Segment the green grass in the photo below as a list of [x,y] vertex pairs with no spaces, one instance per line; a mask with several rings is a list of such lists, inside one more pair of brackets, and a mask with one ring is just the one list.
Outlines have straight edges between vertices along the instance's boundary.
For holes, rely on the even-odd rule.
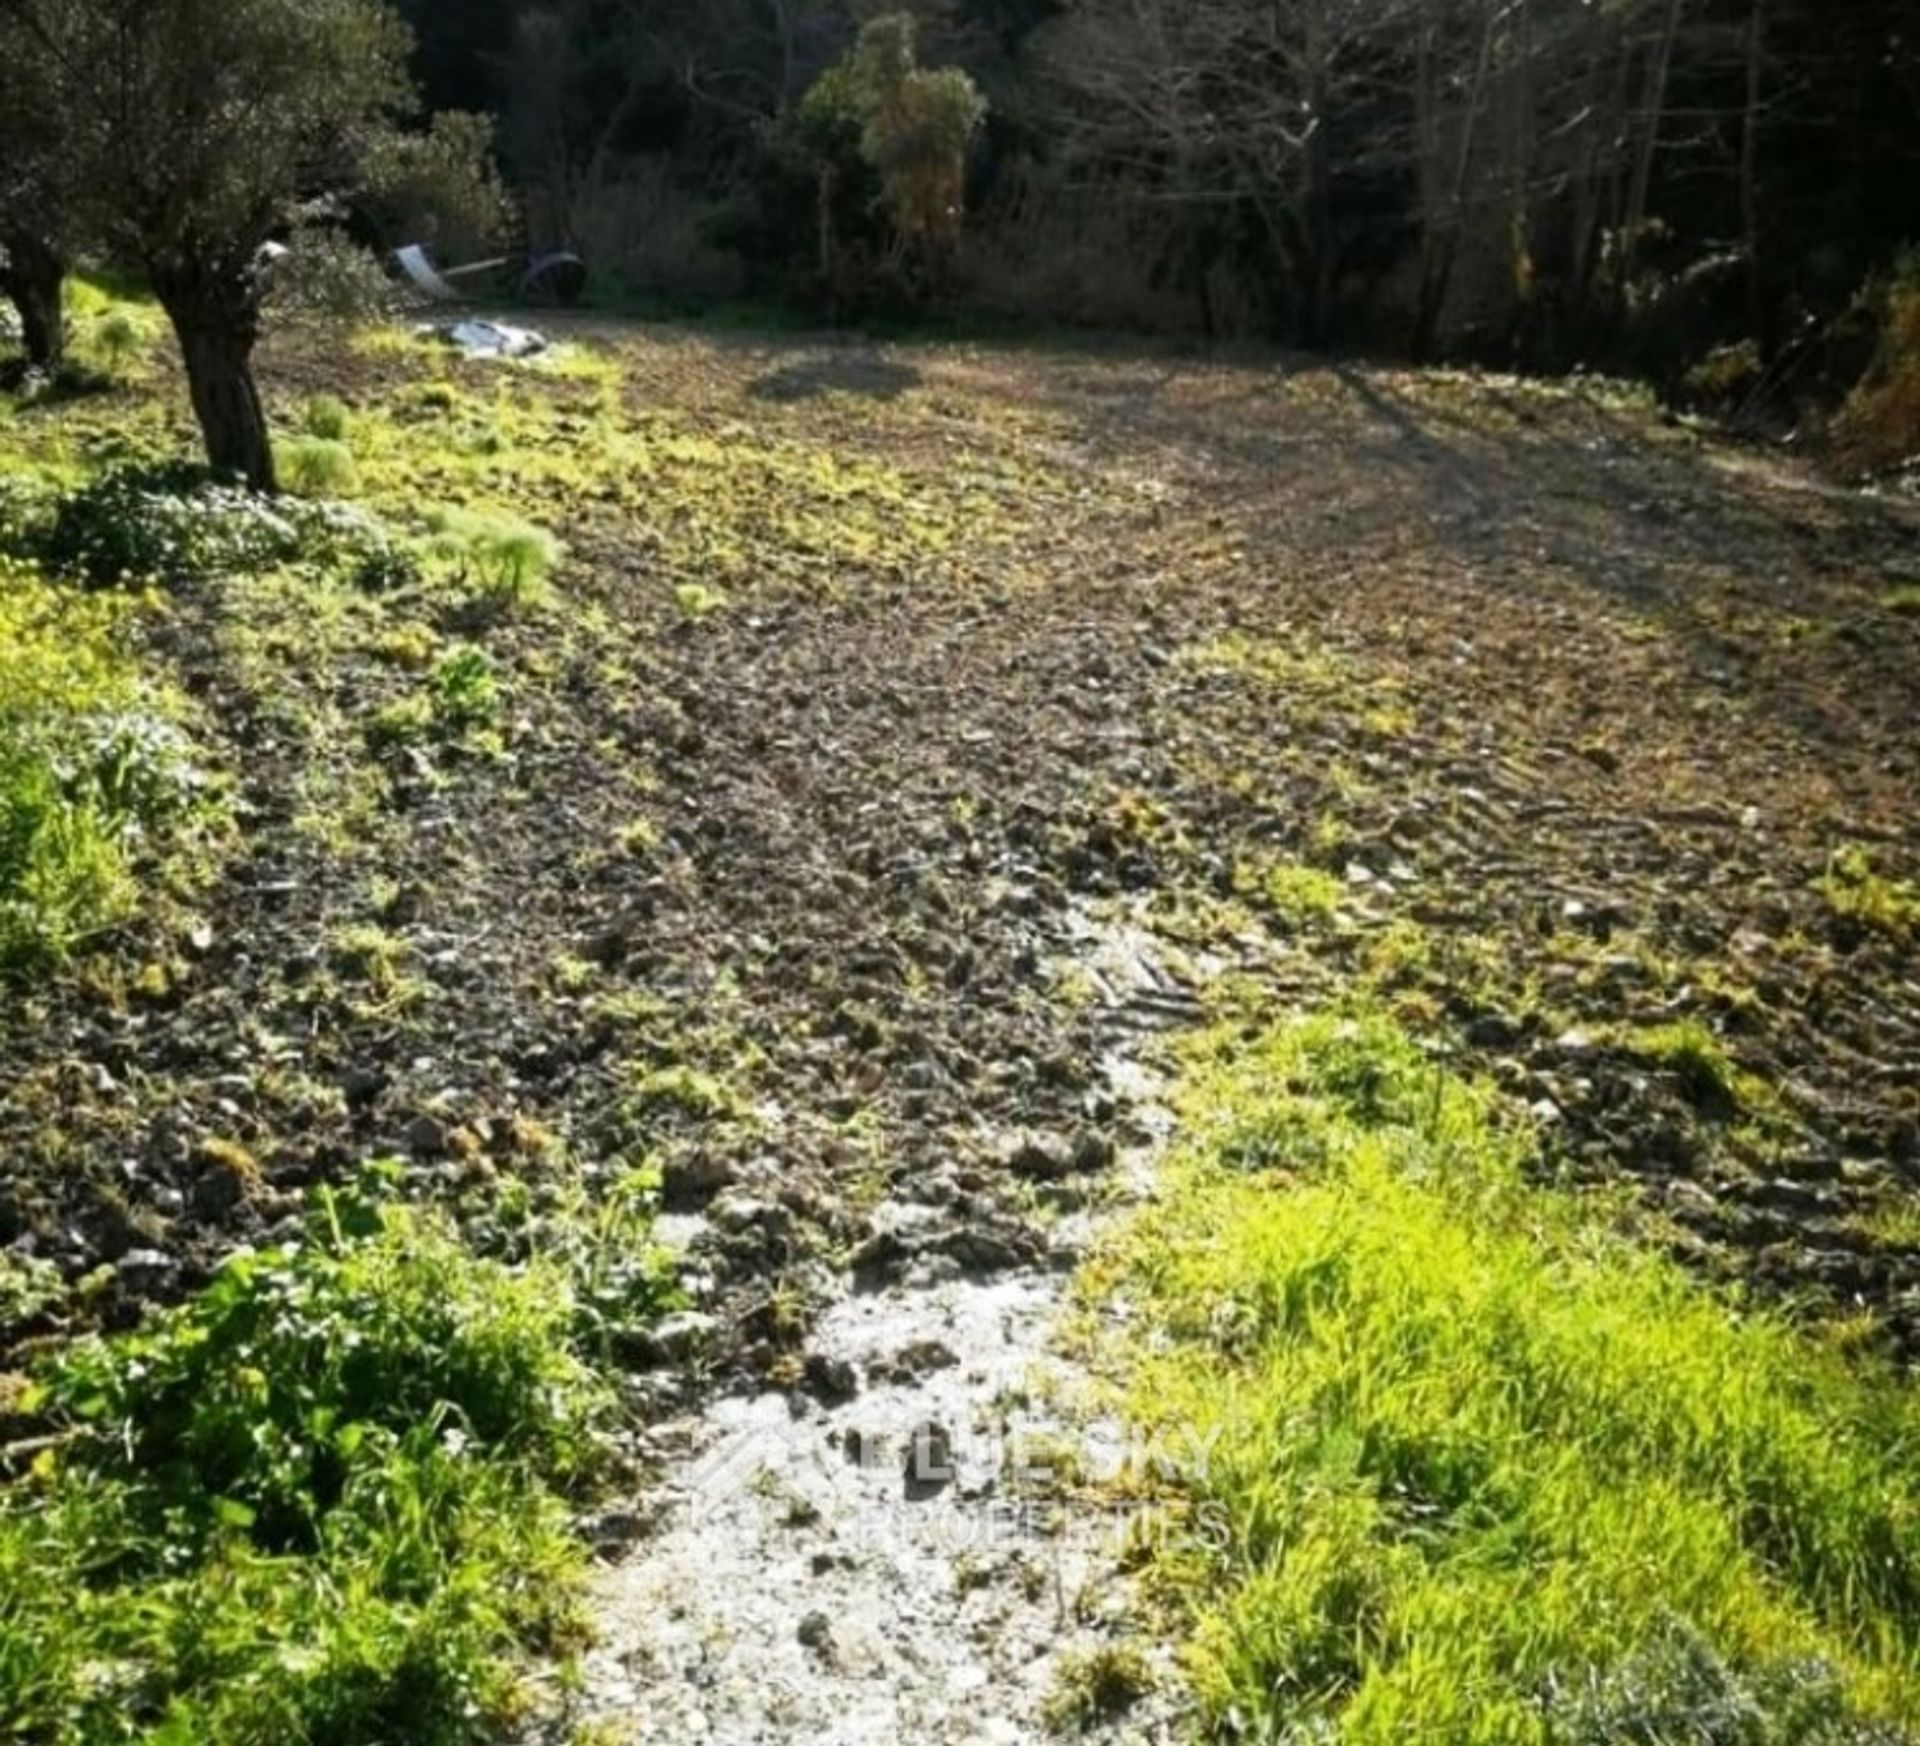
[[1719,1037],[1701,1021],[1689,1018],[1625,1033],[1626,1044],[1637,1056],[1675,1075],[1688,1098],[1705,1112],[1725,1114],[1765,1104],[1769,1100],[1766,1084],[1739,1067]]
[[25,1482],[0,1495],[0,1710],[11,1738],[85,1746],[125,1741],[225,1746],[293,1742],[443,1746],[495,1738],[523,1704],[517,1673],[527,1650],[563,1651],[572,1638],[580,1550],[567,1531],[563,1496],[597,1471],[613,1394],[594,1361],[611,1324],[643,1321],[665,1302],[665,1273],[644,1239],[649,1202],[595,1228],[567,1220],[570,1244],[516,1265],[474,1254],[440,1217],[361,1199],[322,1199],[303,1245],[235,1258],[200,1297],[129,1337],[83,1342],[54,1360],[26,1404],[65,1433]]
[[1855,845],[1835,853],[1816,887],[1834,914],[1866,932],[1881,934],[1901,943],[1920,937],[1920,889],[1910,882],[1888,878],[1880,873],[1866,850]]
[[358,474],[352,451],[343,440],[316,435],[301,435],[283,441],[279,446],[280,467],[286,489],[304,497],[319,498],[349,496],[358,486]]
[[1171,1168],[1170,1193],[1096,1270],[1096,1285],[1125,1294],[1144,1337],[1129,1356],[1131,1411],[1165,1451],[1207,1451],[1177,1462],[1179,1506],[1200,1533],[1174,1540],[1157,1563],[1211,1732],[1221,1738],[1363,1742],[1791,1742],[1883,1739],[1868,1723],[1911,1725],[1920,1714],[1920,1404],[1895,1380],[1706,1289],[1597,1223],[1591,1209],[1525,1179],[1529,1138],[1489,1092],[1436,1069],[1383,1018],[1315,1015],[1254,1037],[1220,1036],[1196,1059],[1186,1092],[1191,1140]]
[[1243,864],[1235,870],[1235,889],[1240,895],[1252,899],[1294,933],[1337,919],[1346,890],[1341,880],[1325,870],[1299,863],[1275,861],[1259,864]]
[[470,591],[470,603],[485,616],[506,616],[532,609],[546,600],[552,575],[566,559],[566,546],[550,532],[518,516],[442,507],[428,513],[427,555]]
[[40,969],[66,959],[85,942],[131,916],[140,905],[140,860],[194,807],[197,781],[171,698],[160,688],[143,682],[126,648],[127,631],[140,608],[130,601],[81,598],[47,584],[30,566],[0,554],[0,975]]

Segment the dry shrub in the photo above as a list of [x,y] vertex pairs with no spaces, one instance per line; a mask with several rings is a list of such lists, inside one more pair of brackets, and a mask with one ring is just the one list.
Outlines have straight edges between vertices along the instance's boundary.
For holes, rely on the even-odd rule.
[[[1198,288],[1180,272],[1181,220],[1122,198],[1104,199],[1054,186],[1031,170],[1017,169],[1008,173],[1005,183],[963,245],[969,300],[986,312],[1001,316],[1143,332],[1194,333],[1207,327],[1207,312]],[[1251,331],[1258,320],[1241,295],[1229,288],[1230,275],[1217,276],[1213,329],[1226,337]]]
[[1870,296],[1880,309],[1880,337],[1874,360],[1845,403],[1836,431],[1844,456],[1857,465],[1877,469],[1920,458],[1920,250],[1909,251]]
[[568,199],[564,231],[595,271],[639,293],[677,299],[722,300],[741,295],[747,287],[747,269],[738,254],[715,243],[710,233],[712,203],[680,186],[663,156],[613,159],[600,180],[581,184]]

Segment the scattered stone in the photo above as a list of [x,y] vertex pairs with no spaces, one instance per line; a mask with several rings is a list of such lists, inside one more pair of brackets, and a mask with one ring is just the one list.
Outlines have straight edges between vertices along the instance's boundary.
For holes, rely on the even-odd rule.
[[859,1391],[858,1376],[852,1364],[843,1359],[812,1351],[806,1356],[803,1366],[803,1376],[808,1391],[824,1404],[831,1406],[844,1404],[856,1397]]
[[833,1648],[832,1621],[826,1613],[817,1610],[805,1614],[799,1624],[796,1635],[801,1645],[824,1656],[830,1656]]
[[641,1335],[644,1348],[652,1354],[655,1363],[681,1364],[698,1357],[715,1344],[722,1325],[717,1317],[700,1311],[685,1310],[664,1317]]
[[911,1500],[924,1500],[938,1494],[956,1479],[952,1434],[946,1427],[936,1421],[927,1421],[916,1427],[910,1437],[904,1465],[906,1495]]
[[688,1210],[702,1206],[738,1181],[739,1171],[734,1161],[717,1152],[701,1148],[679,1154],[668,1160],[662,1171],[662,1199],[671,1209]]
[[449,1151],[450,1129],[445,1122],[430,1113],[423,1112],[410,1119],[404,1131],[404,1141],[409,1151],[418,1158],[429,1159],[444,1157]]
[[878,1383],[912,1385],[939,1371],[957,1366],[961,1360],[945,1343],[933,1340],[924,1340],[911,1343],[872,1370],[872,1380]]

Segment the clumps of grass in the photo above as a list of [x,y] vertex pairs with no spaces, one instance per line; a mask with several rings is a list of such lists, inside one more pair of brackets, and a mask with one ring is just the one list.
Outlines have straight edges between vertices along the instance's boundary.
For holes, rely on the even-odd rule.
[[1264,860],[1257,863],[1241,863],[1234,872],[1235,893],[1255,903],[1292,932],[1302,932],[1337,919],[1346,888],[1338,878],[1324,870],[1300,863]]
[[724,609],[728,604],[728,596],[722,591],[697,582],[685,582],[677,585],[674,591],[676,604],[683,616],[696,622]]
[[330,937],[329,958],[337,971],[365,989],[379,1010],[391,1010],[414,1003],[425,994],[425,985],[408,973],[413,951],[405,939],[375,925],[362,924],[343,928]]
[[1739,1067],[1719,1037],[1701,1021],[1691,1019],[1665,1023],[1627,1034],[1627,1044],[1634,1054],[1676,1076],[1690,1102],[1709,1112],[1728,1113],[1764,1100],[1765,1085]]
[[343,444],[348,441],[351,429],[351,415],[345,403],[334,395],[321,394],[308,399],[302,410],[301,425],[305,435],[324,441]]
[[1129,1297],[1131,1411],[1158,1448],[1199,1453],[1176,1463],[1190,1535],[1162,1536],[1155,1570],[1188,1624],[1187,1662],[1208,1720],[1240,1737],[1344,1740],[1879,1741],[1920,1714],[1920,1405],[1894,1376],[1715,1293],[1595,1222],[1575,1198],[1530,1183],[1526,1129],[1489,1090],[1445,1072],[1389,1021],[1365,1012],[1308,1016],[1256,1036],[1221,1034],[1196,1053],[1185,1091],[1191,1141],[1171,1165],[1165,1203],[1145,1214],[1095,1277]]
[[117,376],[124,375],[152,343],[152,329],[127,307],[112,307],[94,322],[88,335],[92,347],[99,355],[110,373]]
[[282,476],[286,487],[300,496],[311,498],[341,497],[350,494],[358,485],[357,469],[351,449],[344,441],[303,434],[281,444],[279,457]]
[[430,671],[422,688],[382,708],[368,721],[368,741],[377,749],[410,745],[429,739],[457,741],[493,728],[501,708],[501,685],[493,661],[484,649],[464,644],[445,655]]
[[1920,618],[1920,584],[1909,583],[1899,585],[1887,591],[1881,598],[1882,609],[1891,614],[1913,618]]
[[488,616],[506,616],[534,609],[546,601],[552,576],[565,559],[566,547],[553,533],[516,516],[442,506],[428,514],[427,558],[468,591],[470,604]]
[[27,566],[0,556],[0,975],[60,963],[90,938],[124,920],[139,906],[141,858],[193,812],[202,782],[166,698],[143,684],[121,646],[132,603],[74,596],[47,584]]
[[1157,1682],[1150,1661],[1138,1646],[1130,1644],[1103,1644],[1096,1648],[1064,1655],[1056,1671],[1054,1687],[1046,1706],[1046,1721],[1056,1731],[1085,1731],[1125,1715],[1155,1690]]
[[437,1217],[362,1200],[324,1198],[301,1246],[236,1257],[199,1298],[130,1337],[84,1343],[55,1359],[26,1404],[65,1439],[0,1500],[0,1614],[8,1623],[0,1667],[0,1711],[20,1738],[89,1742],[128,1739],[231,1743],[318,1739],[349,1746],[402,1739],[443,1746],[494,1738],[519,1706],[515,1660],[524,1646],[558,1646],[571,1635],[578,1560],[559,1495],[595,1470],[610,1392],[577,1351],[577,1303],[568,1271],[539,1257],[514,1266],[476,1256]]
[[1814,884],[1835,916],[1857,933],[1881,935],[1903,944],[1920,937],[1920,889],[1910,882],[1886,878],[1875,867],[1869,852],[1856,844],[1834,853],[1825,872]]

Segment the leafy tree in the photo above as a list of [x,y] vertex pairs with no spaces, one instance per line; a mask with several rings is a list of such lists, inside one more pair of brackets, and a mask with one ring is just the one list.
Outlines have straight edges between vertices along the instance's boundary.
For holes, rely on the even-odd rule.
[[986,103],[970,76],[959,68],[925,69],[917,63],[914,18],[904,12],[872,19],[863,27],[850,62],[851,83],[862,122],[861,150],[880,176],[883,200],[902,245],[933,264],[945,259],[958,239],[963,214],[966,171],[970,150],[986,114]]
[[35,44],[47,71],[48,112],[58,125],[53,160],[41,183],[107,247],[143,269],[178,338],[209,461],[265,490],[276,483],[271,444],[250,361],[261,327],[263,246],[320,199],[352,187],[410,99],[406,27],[379,0],[0,0],[0,20]]

